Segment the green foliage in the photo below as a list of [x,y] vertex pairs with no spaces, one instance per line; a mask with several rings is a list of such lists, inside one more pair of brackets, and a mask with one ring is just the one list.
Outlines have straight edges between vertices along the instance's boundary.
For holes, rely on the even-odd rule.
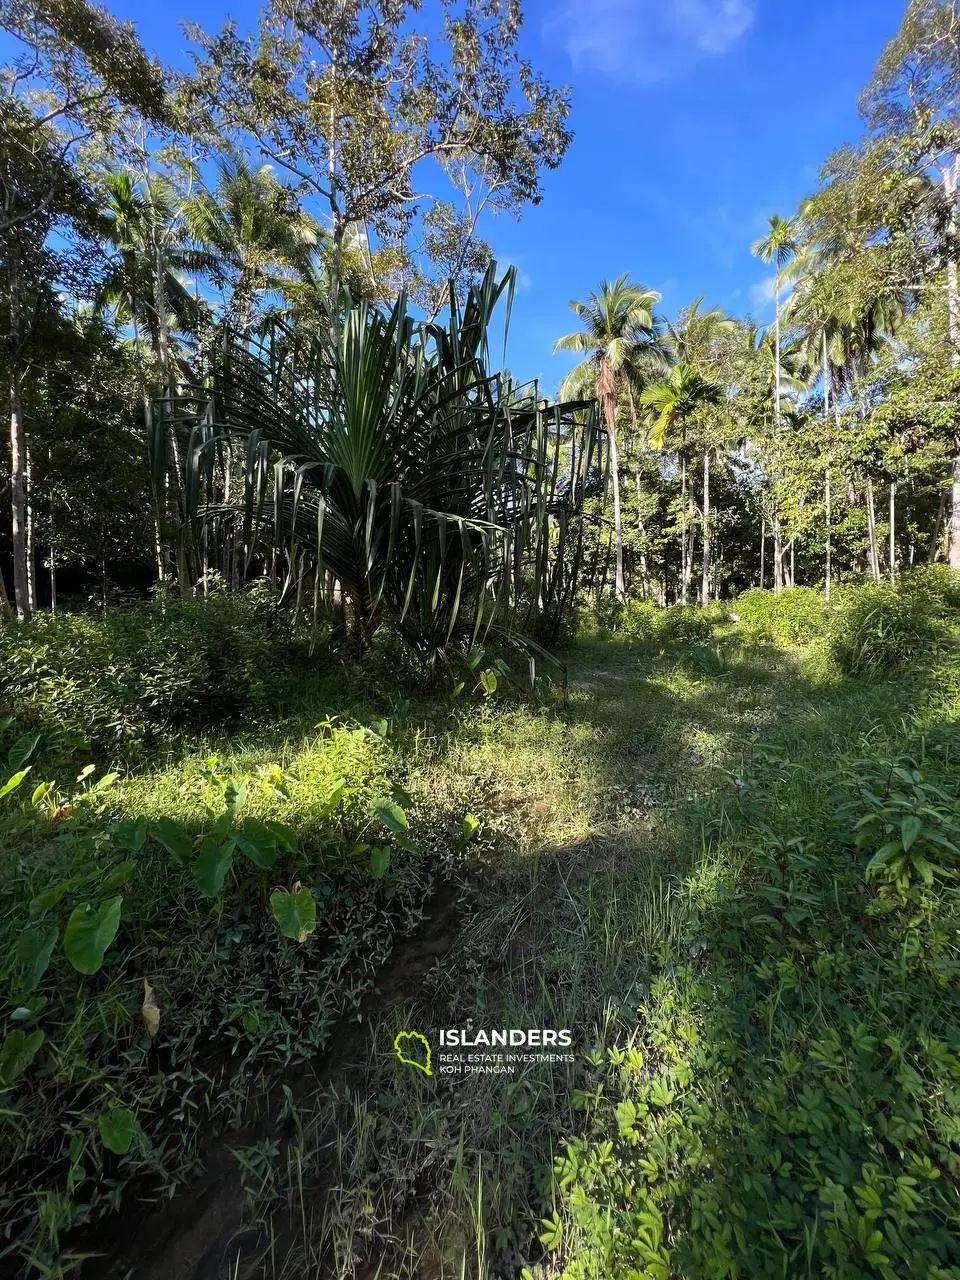
[[627,639],[660,645],[699,643],[710,639],[715,625],[723,615],[715,610],[675,605],[661,608],[650,602],[629,600],[621,604],[611,597],[607,597],[595,608],[594,617],[600,635],[616,635]]
[[119,896],[94,906],[90,903],[80,903],[73,910],[68,920],[64,936],[64,950],[70,962],[80,973],[93,974],[101,967],[107,949],[115,938],[119,928],[123,898]]
[[[645,977],[636,1015],[620,1035],[600,1034],[577,1098],[583,1131],[565,1141],[554,1168],[554,1209],[539,1238],[564,1280],[605,1280],[610,1275],[775,1276],[793,1273],[800,1258],[803,1274],[890,1278],[907,1274],[946,1278],[959,1268],[956,1138],[960,1128],[958,1009],[955,993],[960,957],[955,928],[960,799],[955,762],[960,745],[955,725],[943,724],[917,756],[882,756],[884,731],[903,732],[894,709],[884,725],[851,693],[849,705],[816,711],[829,722],[818,733],[816,720],[744,755],[736,801],[714,797],[703,814],[706,848],[679,890],[688,906],[678,940]],[[835,758],[843,744],[869,744],[873,755]]]
[[753,636],[786,644],[795,643],[808,643],[824,635],[828,620],[828,610],[821,593],[810,588],[794,587],[784,589],[778,594],[772,591],[756,588],[747,591],[737,598],[734,608],[742,626]]
[[897,584],[898,593],[908,598],[920,597],[927,602],[931,612],[943,614],[960,611],[960,572],[942,563],[917,567],[901,575]]
[[942,631],[930,597],[922,591],[901,592],[886,586],[867,585],[846,592],[829,627],[830,650],[842,671],[853,676],[896,675],[915,667]]
[[155,742],[162,732],[189,727],[235,724],[250,716],[274,713],[295,695],[294,672],[303,665],[285,644],[285,627],[261,592],[217,594],[191,603],[168,600],[113,609],[103,617],[83,614],[39,615],[27,626],[0,625],[0,700],[25,725],[44,730],[47,747],[58,741],[66,751],[109,753]]

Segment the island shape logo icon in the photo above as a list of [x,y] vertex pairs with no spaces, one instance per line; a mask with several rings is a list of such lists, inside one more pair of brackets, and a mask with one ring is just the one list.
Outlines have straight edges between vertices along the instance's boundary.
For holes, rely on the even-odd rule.
[[[394,1047],[399,1060],[404,1063],[422,1070],[428,1076],[432,1076],[431,1061],[431,1050],[430,1045],[426,1037],[417,1032],[402,1031],[395,1036]],[[408,1055],[418,1051],[421,1045],[426,1054],[426,1063]]]

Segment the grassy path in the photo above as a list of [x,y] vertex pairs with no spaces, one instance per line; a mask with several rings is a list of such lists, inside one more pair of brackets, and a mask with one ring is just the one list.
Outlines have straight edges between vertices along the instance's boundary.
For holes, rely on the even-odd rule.
[[[278,726],[272,741],[241,744],[226,764],[253,777],[273,757],[290,784],[284,803],[306,845],[329,779],[346,776],[357,815],[387,780],[402,781],[417,857],[396,857],[382,885],[350,877],[330,900],[330,926],[316,947],[281,952],[252,925],[239,928],[237,948],[201,968],[204,916],[189,906],[166,963],[193,973],[194,1021],[236,991],[255,993],[258,1020],[229,1035],[245,1050],[246,1093],[221,1061],[215,1127],[189,1135],[208,1166],[166,1205],[129,1215],[94,1241],[107,1258],[84,1269],[90,1277],[408,1280],[520,1277],[537,1280],[627,1280],[740,1276],[960,1276],[957,1151],[960,1147],[960,960],[954,880],[915,876],[904,895],[863,877],[872,850],[853,847],[859,818],[886,804],[895,778],[910,812],[926,812],[917,850],[958,827],[960,673],[953,654],[895,684],[842,682],[819,654],[752,645],[731,627],[704,638],[657,646],[585,639],[570,658],[568,695],[461,707],[390,692],[344,713],[380,725],[377,738],[328,716],[318,740],[300,725]],[[574,1062],[521,1064],[512,1075],[428,1076],[398,1061],[392,1047],[398,1031],[464,1027],[570,1029]],[[126,784],[122,803],[191,822],[196,788],[209,786],[208,756]],[[481,821],[472,841],[460,833],[465,812]],[[223,1026],[234,1028],[243,1009],[226,1007]]]

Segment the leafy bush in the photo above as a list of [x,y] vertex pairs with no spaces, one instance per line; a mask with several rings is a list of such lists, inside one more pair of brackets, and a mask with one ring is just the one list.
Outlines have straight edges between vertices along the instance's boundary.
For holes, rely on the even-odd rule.
[[821,593],[811,588],[794,587],[784,589],[779,595],[769,590],[756,588],[747,591],[736,600],[736,612],[743,627],[756,637],[786,643],[809,643],[824,632],[827,620],[827,607]]
[[192,602],[161,601],[115,609],[103,617],[85,614],[39,614],[26,626],[0,626],[0,705],[24,726],[39,729],[64,752],[83,749],[108,752],[149,741],[165,729],[235,724],[244,716],[273,710],[284,692],[292,693],[291,670],[295,660],[282,622],[261,592],[223,593]]
[[696,643],[710,638],[714,626],[723,614],[712,606],[705,610],[698,607],[673,605],[662,608],[648,601],[629,600],[621,604],[610,598],[599,602],[594,611],[594,619],[599,635],[618,635],[643,642],[662,644]]
[[917,567],[903,574],[898,583],[898,592],[903,596],[923,598],[941,613],[960,611],[960,572],[944,564],[936,564]]
[[941,630],[937,615],[927,595],[920,592],[901,592],[886,586],[869,585],[854,589],[846,594],[832,620],[829,635],[831,652],[843,672],[850,675],[891,675],[905,671],[915,659],[938,638]]

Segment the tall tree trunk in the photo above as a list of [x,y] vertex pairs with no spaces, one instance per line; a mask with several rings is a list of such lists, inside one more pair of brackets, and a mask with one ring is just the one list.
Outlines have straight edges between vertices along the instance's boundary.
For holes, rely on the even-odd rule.
[[[948,331],[950,343],[951,368],[960,368],[960,292],[958,288],[958,268],[953,248],[958,231],[957,204],[958,175],[960,175],[960,155],[956,155],[948,166],[944,175],[944,185],[949,205],[951,246],[946,268],[947,286]],[[953,444],[954,455],[951,468],[949,529],[948,536],[948,561],[951,567],[960,569],[960,433],[955,433]]]
[[703,463],[703,503],[702,516],[703,520],[702,541],[703,546],[701,591],[701,603],[704,607],[709,603],[711,558],[710,501],[710,451],[708,447],[704,452]]
[[895,502],[896,486],[895,482],[891,482],[889,492],[889,573],[891,585],[896,582],[897,569],[895,527]]
[[784,550],[782,536],[782,529],[778,515],[772,520],[773,544],[774,581],[773,588],[775,594],[780,594],[783,586],[783,566]]
[[939,554],[942,532],[948,497],[948,491],[944,486],[941,490],[937,514],[929,546],[927,560],[928,564],[935,564]]
[[876,525],[874,493],[872,479],[867,479],[866,497],[868,532],[868,556],[870,572],[875,583],[880,583],[881,575]]
[[25,464],[24,473],[26,492],[26,561],[27,583],[29,606],[31,614],[35,612],[37,606],[35,572],[34,521],[32,498],[32,472],[29,440],[25,439]]
[[[824,489],[826,537],[825,558],[825,599],[829,604],[831,593],[832,521],[830,475],[829,464],[825,470],[825,485]],[[822,335],[822,367],[824,387],[824,427],[826,436],[829,430],[831,406],[832,386],[828,337],[825,326]]]
[[22,393],[21,345],[23,341],[22,286],[19,253],[15,245],[9,252],[8,273],[10,333],[9,386],[11,470],[12,547],[15,601],[18,622],[28,622],[31,612],[28,567],[26,468],[27,462]]
[[649,567],[647,551],[647,532],[643,517],[641,480],[639,471],[635,471],[634,475],[637,500],[639,545],[639,563],[640,567],[642,599],[647,600],[650,595],[650,588]]
[[616,433],[617,388],[615,375],[608,361],[603,359],[600,365],[597,387],[598,394],[602,402],[610,452],[610,467],[613,487],[615,562],[615,598],[622,603],[626,600],[623,551],[623,539],[619,469],[619,456]]
[[759,569],[759,585],[762,590],[764,585],[765,573],[765,555],[766,533],[766,520],[761,516],[760,564]]
[[829,467],[825,470],[825,514],[826,536],[825,575],[825,600],[830,603],[832,570],[831,560],[832,554],[832,521],[830,472]]
[[688,579],[687,548],[687,481],[685,456],[681,454],[681,522],[680,531],[681,553],[681,569],[679,599],[680,604],[686,604],[687,600]]

